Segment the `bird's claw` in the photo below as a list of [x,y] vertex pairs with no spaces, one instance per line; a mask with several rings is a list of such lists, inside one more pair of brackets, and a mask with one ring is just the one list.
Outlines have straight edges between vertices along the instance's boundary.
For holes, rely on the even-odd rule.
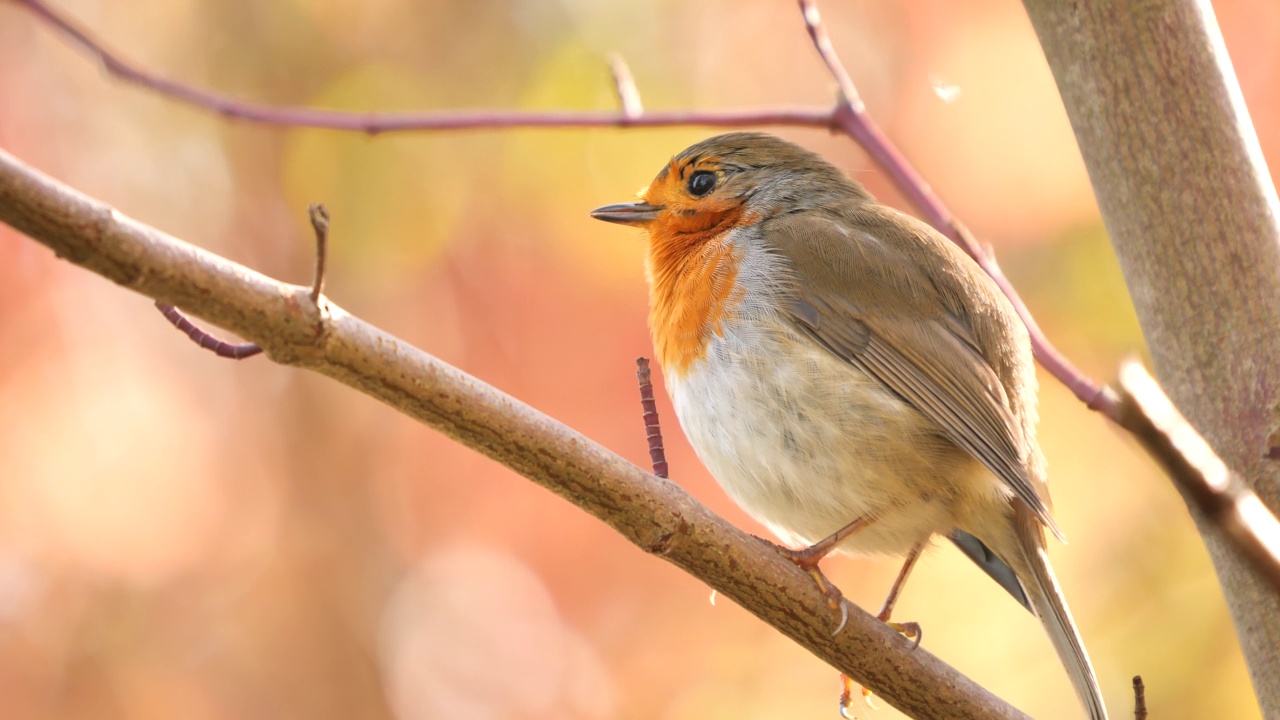
[[912,652],[919,647],[922,641],[923,635],[921,626],[915,622],[885,622],[892,629],[909,639],[914,639],[914,643],[911,649]]
[[837,626],[832,633],[833,637],[839,634],[844,629],[847,624],[849,617],[848,603],[842,599],[839,604],[839,607],[841,611],[841,619]]

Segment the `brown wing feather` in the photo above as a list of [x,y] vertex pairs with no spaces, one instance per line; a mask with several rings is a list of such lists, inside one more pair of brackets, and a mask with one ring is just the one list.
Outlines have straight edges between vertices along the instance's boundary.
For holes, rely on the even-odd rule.
[[[805,271],[799,275],[815,280],[794,288],[788,311],[796,327],[841,359],[872,375],[938,425],[949,439],[981,462],[1007,485],[1053,533],[1060,534],[1028,469],[1022,422],[1011,412],[1008,392],[962,317],[947,311],[932,278],[919,270],[920,263],[894,244],[921,240],[917,238],[888,237],[878,228],[875,242],[856,243],[833,225],[834,218],[792,217],[770,226],[770,238],[780,238],[780,251]],[[831,253],[830,243],[854,243],[855,253]],[[832,258],[851,257],[858,267],[832,267]]]

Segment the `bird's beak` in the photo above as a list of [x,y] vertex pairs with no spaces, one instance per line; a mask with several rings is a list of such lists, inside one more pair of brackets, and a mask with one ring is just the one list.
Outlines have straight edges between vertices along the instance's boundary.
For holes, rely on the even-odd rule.
[[656,219],[663,208],[642,202],[608,205],[591,211],[590,216],[598,220],[627,225],[644,226]]

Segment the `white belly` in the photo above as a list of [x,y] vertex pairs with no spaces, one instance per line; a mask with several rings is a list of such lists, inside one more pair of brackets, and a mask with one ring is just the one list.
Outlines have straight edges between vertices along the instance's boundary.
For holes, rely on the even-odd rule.
[[750,351],[736,335],[714,338],[709,353],[682,377],[665,376],[679,421],[701,460],[724,489],[743,508],[790,544],[812,544],[860,517],[876,514],[874,524],[850,538],[840,549],[851,552],[903,553],[935,533],[948,533],[974,502],[986,503],[1002,494],[998,480],[966,453],[953,446],[930,421],[876,381],[806,339],[785,335],[779,327],[750,333]]

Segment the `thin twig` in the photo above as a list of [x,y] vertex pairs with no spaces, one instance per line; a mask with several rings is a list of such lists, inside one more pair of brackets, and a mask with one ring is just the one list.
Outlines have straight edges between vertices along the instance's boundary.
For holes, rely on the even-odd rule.
[[315,259],[315,266],[310,297],[313,303],[318,305],[323,289],[325,277],[329,223],[330,218],[326,207],[320,203],[314,203],[308,206],[309,219],[314,231],[316,244]]
[[1135,675],[1132,680],[1132,686],[1134,694],[1134,716],[1135,720],[1147,720],[1148,714],[1145,697],[1145,687],[1143,679],[1140,675]]
[[857,115],[865,114],[865,106],[850,75],[835,51],[828,32],[822,20],[815,0],[800,0],[799,4],[807,30],[814,45],[829,72],[836,81],[841,98],[839,104],[848,106],[851,112]]
[[156,300],[155,306],[171,324],[189,337],[196,344],[220,357],[239,360],[254,356],[263,352],[262,348],[252,342],[240,343],[229,343],[214,336],[196,325],[191,321],[175,307]]
[[608,62],[615,89],[623,116],[630,120],[643,116],[644,111],[639,92],[630,69],[622,55],[617,53],[611,53]]
[[775,108],[714,111],[649,111],[632,116],[624,111],[545,111],[473,110],[388,113],[355,112],[310,108],[280,107],[250,102],[227,95],[200,89],[185,83],[165,78],[141,68],[106,49],[103,44],[41,0],[16,0],[16,4],[28,9],[99,61],[107,73],[123,81],[135,84],[175,100],[239,120],[292,127],[309,127],[376,134],[407,131],[536,128],[642,127],[707,126],[721,127],[792,126],[832,129],[833,111],[825,108]]
[[651,379],[651,372],[648,359],[643,356],[636,359],[638,381],[642,407],[642,418],[645,424],[646,436],[654,475],[664,478],[669,477],[669,469],[665,454],[661,429]]
[[[172,305],[156,301],[155,305],[169,322],[203,348],[214,352],[216,356],[233,359],[244,359],[262,353],[263,349],[253,342],[229,343],[220,339],[198,326]],[[312,203],[308,209],[309,218],[315,234],[316,253],[314,274],[309,299],[318,306],[324,285],[329,223],[329,215],[326,207],[319,203]]]
[[1207,443],[1185,419],[1139,362],[1130,361],[1123,365],[1120,373],[1121,425],[1133,433],[1148,451],[1164,468],[1189,504],[1193,505],[1249,559],[1262,577],[1280,592],[1280,524],[1245,481],[1228,468]]

